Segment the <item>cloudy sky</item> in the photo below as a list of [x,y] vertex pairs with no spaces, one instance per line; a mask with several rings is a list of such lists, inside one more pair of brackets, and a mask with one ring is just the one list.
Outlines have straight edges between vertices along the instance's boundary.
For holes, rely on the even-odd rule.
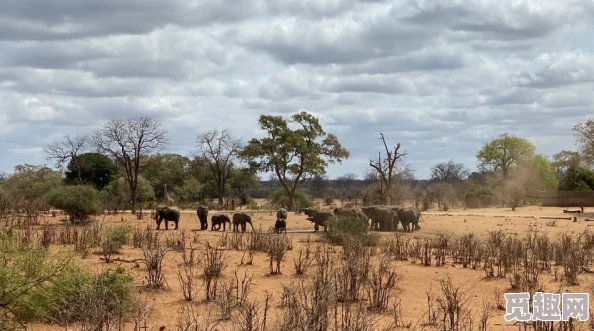
[[228,128],[245,140],[260,135],[256,123],[261,113],[287,116],[302,109],[317,115],[328,132],[335,133],[353,156],[341,166],[333,166],[327,171],[331,178],[349,172],[363,174],[381,146],[378,133],[383,132],[391,145],[400,142],[419,178],[427,177],[432,164],[452,159],[474,169],[476,165],[475,153],[483,143],[506,131],[531,139],[541,153],[550,155],[562,149],[575,149],[571,126],[594,115],[594,2],[590,0],[394,0],[390,1],[372,0],[166,0],[1,0],[0,23],[0,171],[12,172],[15,165],[24,163],[45,164],[43,147],[67,134],[89,133],[107,120],[149,116],[162,122],[169,133],[169,151],[187,155],[193,148],[197,134],[213,128]]

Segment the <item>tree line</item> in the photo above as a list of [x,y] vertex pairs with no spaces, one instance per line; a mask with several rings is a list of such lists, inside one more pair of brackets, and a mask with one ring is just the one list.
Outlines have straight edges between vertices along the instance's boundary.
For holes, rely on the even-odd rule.
[[[305,111],[288,117],[261,115],[257,124],[267,134],[262,138],[253,138],[244,143],[225,128],[196,134],[196,148],[186,156],[163,152],[168,142],[167,133],[159,122],[149,118],[109,121],[90,135],[65,136],[63,140],[46,146],[45,152],[54,169],[44,165],[17,165],[13,174],[0,176],[0,212],[11,209],[42,210],[72,201],[55,192],[66,187],[75,197],[87,196],[91,199],[76,203],[94,205],[94,209],[117,210],[129,208],[134,212],[140,207],[153,206],[171,198],[177,205],[194,208],[198,204],[209,204],[214,208],[234,208],[240,205],[249,205],[252,198],[269,198],[273,203],[291,209],[312,205],[311,198],[324,198],[328,204],[337,199],[343,202],[370,204],[400,204],[410,201],[426,210],[434,204],[443,211],[455,207],[475,208],[496,205],[517,206],[536,202],[541,190],[594,190],[592,163],[594,156],[594,120],[573,126],[578,150],[561,150],[550,158],[536,152],[536,146],[526,139],[505,133],[483,145],[476,154],[478,170],[473,173],[461,163],[451,160],[435,164],[431,169],[431,179],[416,180],[413,168],[406,162],[407,153],[398,142],[392,148],[380,132],[383,150],[369,160],[368,170],[362,179],[350,172],[331,180],[325,176],[327,165],[348,159],[350,154],[334,134],[325,132],[316,117]],[[258,173],[272,173],[270,180],[259,180]]]

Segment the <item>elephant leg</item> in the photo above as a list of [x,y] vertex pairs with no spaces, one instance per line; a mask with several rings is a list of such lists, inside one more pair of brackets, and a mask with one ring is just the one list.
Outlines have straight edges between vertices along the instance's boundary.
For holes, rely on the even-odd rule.
[[315,222],[314,223],[314,231],[317,232],[319,231],[319,225],[317,221]]
[[178,230],[179,221],[176,221],[175,224],[175,230]]
[[245,222],[241,224],[241,228],[242,232],[245,232],[246,230],[246,225],[247,225]]
[[162,219],[158,219],[157,222],[157,230],[160,230],[160,226],[162,221],[160,220]]

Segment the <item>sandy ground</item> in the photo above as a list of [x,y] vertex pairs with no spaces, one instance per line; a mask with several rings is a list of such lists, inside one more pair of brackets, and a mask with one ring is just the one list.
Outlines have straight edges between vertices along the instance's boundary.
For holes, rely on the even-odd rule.
[[[519,208],[513,212],[507,208],[492,208],[439,212],[432,210],[424,212],[420,223],[422,230],[412,233],[399,233],[405,236],[420,238],[433,236],[442,233],[457,235],[472,233],[478,236],[486,236],[488,231],[500,229],[521,236],[534,228],[552,235],[567,232],[582,232],[594,224],[585,220],[591,214],[568,214],[564,214],[561,208],[531,206]],[[474,270],[450,263],[441,267],[420,265],[405,261],[394,262],[394,267],[401,276],[396,293],[401,302],[405,321],[415,325],[426,311],[426,292],[432,288],[435,296],[439,291],[439,280],[449,275],[454,283],[462,285],[470,300],[471,306],[478,308],[483,300],[494,301],[496,288],[505,293],[510,288],[508,279],[487,280],[482,270]],[[282,266],[283,275],[268,276],[268,256],[256,252],[253,265],[241,265],[242,252],[229,250],[224,253],[229,259],[228,267],[223,272],[224,278],[231,279],[236,268],[242,276],[245,271],[254,277],[255,285],[250,295],[251,299],[262,300],[266,292],[273,295],[269,326],[282,317],[276,313],[283,284],[288,284],[296,279],[294,275],[293,260],[302,241],[309,237],[313,240],[319,240],[320,234],[289,233],[295,248],[288,253]],[[177,314],[184,303],[176,273],[176,265],[181,259],[181,253],[171,252],[167,256],[166,279],[169,289],[144,292],[147,299],[153,306],[148,325],[150,330],[158,330],[161,325],[165,330],[176,330]],[[203,243],[207,241],[215,247],[220,243],[221,232],[199,231],[199,222],[194,211],[189,210],[182,214],[180,229],[185,231],[191,239]],[[91,254],[89,258],[80,260],[95,271],[120,265],[134,275],[138,286],[142,286],[146,271],[145,266],[123,263],[106,264],[99,259],[100,255]],[[545,274],[542,279],[546,290],[558,293],[558,289],[574,292],[588,292],[594,277],[583,274],[579,275],[580,285],[567,287],[553,280],[553,275]],[[104,217],[105,224],[128,224],[134,227],[156,226],[148,214],[142,221],[130,214]],[[253,211],[254,227],[266,230],[274,225],[275,212]],[[504,312],[493,307],[489,330],[512,330],[518,327],[503,320]],[[288,230],[313,230],[312,223],[306,220],[306,216],[289,213]],[[117,257],[124,259],[141,258],[142,251],[126,246]],[[31,330],[65,330],[60,327],[33,325]],[[217,330],[232,330],[232,322],[223,322],[218,325]],[[209,304],[197,303],[198,309],[206,314]],[[539,217],[558,217],[555,226],[551,226],[550,221]],[[379,317],[385,320],[379,324],[389,323],[389,312]],[[175,236],[177,232],[171,229],[161,234]],[[561,218],[578,216],[577,222]],[[199,301],[204,299],[204,291],[199,289]],[[218,317],[218,312],[213,307],[212,312],[214,320]],[[381,233],[382,236],[391,237],[394,233]],[[50,218],[54,223],[58,218]]]

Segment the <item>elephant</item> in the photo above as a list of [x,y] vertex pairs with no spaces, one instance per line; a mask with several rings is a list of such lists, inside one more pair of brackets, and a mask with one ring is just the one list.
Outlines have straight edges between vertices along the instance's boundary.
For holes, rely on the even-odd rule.
[[254,230],[251,217],[249,214],[242,212],[238,213],[233,214],[233,219],[232,217],[233,223],[233,232],[239,231],[238,230],[239,225],[241,225],[242,232],[246,232],[246,224],[249,223],[252,229],[253,232]]
[[[411,232],[417,231],[421,228],[418,224],[421,216],[421,213],[419,209],[415,207],[393,207],[392,209],[398,223],[398,220],[402,224],[404,231]],[[410,228],[410,224],[414,225]]]
[[197,208],[197,215],[200,221],[201,225],[201,230],[205,230],[208,229],[208,224],[207,220],[209,209],[207,206],[204,206],[202,205]]
[[308,220],[314,223],[314,228],[315,232],[319,232],[319,226],[324,227],[324,231],[327,232],[328,225],[328,221],[334,218],[335,216],[333,211],[319,211],[314,209],[308,208],[304,208],[302,211],[308,216]]
[[286,219],[282,218],[277,218],[274,228],[274,233],[280,233],[284,231],[286,234]]
[[157,230],[159,230],[162,221],[165,220],[165,229],[168,230],[168,222],[171,221],[175,223],[175,229],[177,231],[181,213],[179,208],[175,206],[158,206],[155,210],[155,214],[154,218],[157,224]]
[[287,210],[283,208],[281,208],[276,212],[277,219],[284,219],[286,220],[288,215]]
[[211,216],[211,231],[219,231],[222,223],[223,227],[223,231],[226,231],[226,223],[229,223],[231,226],[231,221],[229,217],[227,215],[223,214],[218,214],[218,213]]
[[368,206],[362,207],[362,211],[366,214],[365,215],[371,219],[371,227],[380,231],[397,231],[397,220],[392,209],[388,207],[379,205],[374,206]]

